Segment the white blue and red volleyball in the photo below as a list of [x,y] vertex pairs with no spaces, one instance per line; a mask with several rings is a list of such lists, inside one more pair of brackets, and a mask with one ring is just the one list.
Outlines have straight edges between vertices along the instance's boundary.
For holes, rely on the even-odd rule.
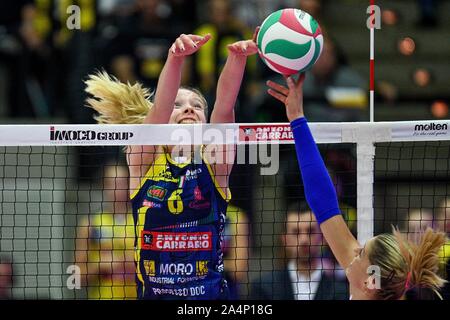
[[319,58],[323,48],[323,36],[319,24],[311,15],[304,11],[297,9],[290,8],[276,11],[268,16],[262,24],[257,39],[257,44],[260,56],[267,66],[274,71],[284,75],[291,75],[300,72],[306,71],[312,67]]

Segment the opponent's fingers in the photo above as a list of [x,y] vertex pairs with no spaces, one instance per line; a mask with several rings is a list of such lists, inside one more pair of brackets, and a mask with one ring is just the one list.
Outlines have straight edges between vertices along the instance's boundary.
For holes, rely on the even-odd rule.
[[274,90],[278,91],[287,96],[289,93],[289,89],[281,85],[270,80],[266,82],[267,85],[273,89],[276,89]]
[[292,78],[293,87],[289,89],[294,90],[298,93],[302,92],[302,88],[306,75],[305,73],[301,73],[296,81],[295,82]]
[[306,73],[304,72],[302,73],[301,73],[298,79],[296,84],[297,86],[297,87],[302,85],[304,82],[306,77]]
[[296,88],[296,84],[291,76],[290,76],[286,78],[286,80],[289,90],[295,90]]
[[286,103],[286,100],[288,98],[284,95],[272,89],[268,89],[267,91],[270,95],[278,100],[284,104]]

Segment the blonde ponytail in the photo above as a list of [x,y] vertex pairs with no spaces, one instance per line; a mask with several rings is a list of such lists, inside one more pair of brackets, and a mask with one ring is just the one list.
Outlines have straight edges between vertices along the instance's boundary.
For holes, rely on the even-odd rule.
[[406,239],[398,230],[394,230],[394,234],[397,240],[402,255],[406,261],[409,267],[408,282],[406,286],[410,288],[416,287],[421,288],[429,288],[432,290],[442,299],[442,297],[439,292],[440,288],[447,282],[438,275],[439,265],[440,263],[439,252],[446,242],[446,235],[441,232],[437,232],[430,228],[427,228],[425,232],[421,233],[419,240],[415,243]]
[[418,288],[429,288],[438,296],[442,299],[439,290],[447,282],[438,275],[439,263],[440,263],[439,252],[446,241],[445,233],[437,232],[430,228],[419,235],[418,241],[410,241],[395,228],[393,228],[393,234],[382,234],[374,237],[367,249],[368,258],[371,264],[379,266],[381,273],[381,288],[377,290],[377,297],[384,300],[401,299],[409,289]]
[[87,88],[84,90],[93,97],[86,99],[87,106],[95,110],[98,114],[93,118],[100,124],[142,124],[148,112],[153,105],[150,101],[151,93],[139,83],[133,85],[129,84],[125,84],[121,82],[116,78],[103,71],[90,75],[86,82]]

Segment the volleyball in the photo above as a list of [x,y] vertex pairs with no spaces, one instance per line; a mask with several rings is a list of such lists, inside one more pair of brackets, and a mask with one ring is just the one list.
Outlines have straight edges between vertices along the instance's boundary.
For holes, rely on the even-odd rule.
[[274,71],[284,75],[290,75],[310,69],[319,58],[323,48],[323,36],[319,24],[311,15],[304,11],[297,9],[289,8],[276,11],[269,15],[263,22],[257,37],[257,44],[260,57],[268,67]]

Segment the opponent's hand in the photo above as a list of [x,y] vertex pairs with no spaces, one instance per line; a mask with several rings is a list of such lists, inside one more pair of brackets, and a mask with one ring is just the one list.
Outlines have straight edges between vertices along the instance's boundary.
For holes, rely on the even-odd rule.
[[181,34],[175,41],[169,50],[169,55],[178,57],[187,56],[192,54],[198,51],[204,44],[210,40],[211,36],[209,33],[204,36],[195,35],[189,34],[190,35]]
[[255,31],[251,40],[244,40],[233,43],[228,45],[227,47],[229,51],[230,54],[232,54],[244,56],[249,56],[257,53],[258,52],[258,48],[256,44],[256,40],[260,27],[256,27]]
[[287,116],[289,121],[291,122],[296,119],[304,116],[303,107],[303,85],[305,77],[305,73],[302,73],[296,82],[292,77],[284,77],[287,83],[287,87],[276,83],[272,81],[267,81],[267,85],[269,86],[268,93],[273,97],[285,104]]

